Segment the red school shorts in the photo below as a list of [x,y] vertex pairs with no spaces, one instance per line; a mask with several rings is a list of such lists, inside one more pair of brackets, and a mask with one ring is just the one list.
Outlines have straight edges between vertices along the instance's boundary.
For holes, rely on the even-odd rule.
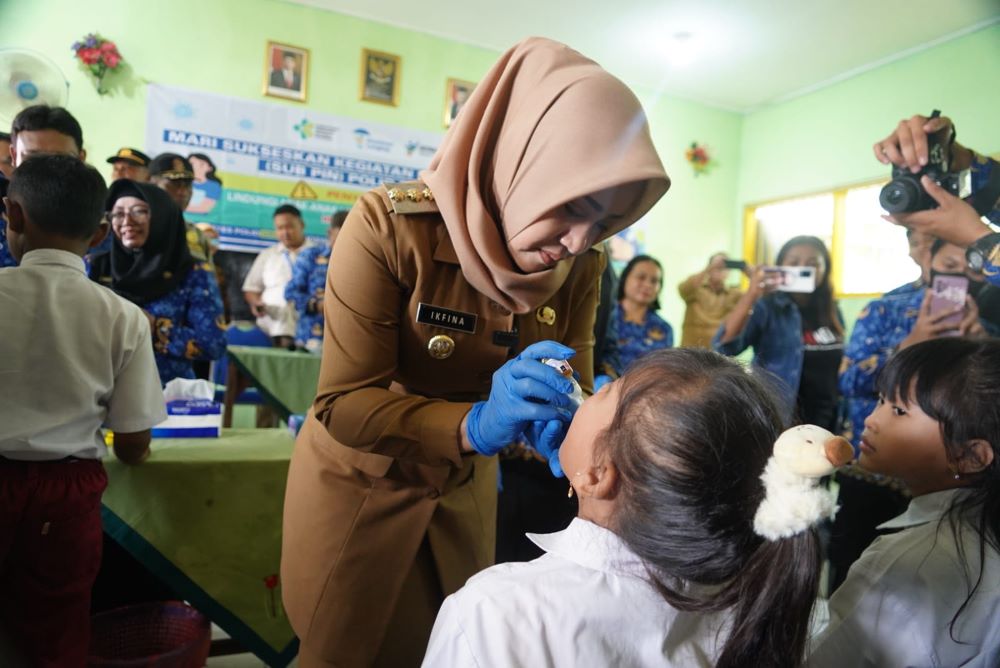
[[69,459],[51,462],[25,462],[0,458],[0,624],[31,666],[70,668],[85,665],[89,643],[91,588],[100,565],[102,545],[101,496],[107,485],[106,473],[100,461]]

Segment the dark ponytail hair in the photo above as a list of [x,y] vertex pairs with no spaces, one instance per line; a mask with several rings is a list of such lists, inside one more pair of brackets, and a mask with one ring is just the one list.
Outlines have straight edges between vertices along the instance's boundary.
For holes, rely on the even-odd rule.
[[[962,562],[969,588],[968,596],[951,620],[950,631],[954,640],[954,625],[982,583],[987,545],[1000,552],[1000,341],[989,339],[981,341],[951,337],[943,337],[908,347],[891,358],[877,380],[877,388],[882,395],[905,405],[915,402],[925,414],[938,422],[948,461],[955,465],[970,457],[969,443],[977,438],[988,442],[993,452],[993,461],[980,472],[966,476],[966,494],[956,496],[947,514],[956,539],[958,555]],[[965,525],[963,517],[979,537],[979,571],[974,583],[960,534]]]
[[817,237],[808,235],[794,237],[786,242],[780,249],[775,261],[778,266],[783,265],[785,257],[792,247],[805,245],[811,247],[820,253],[826,267],[822,281],[816,287],[813,293],[809,294],[805,305],[800,307],[806,324],[812,328],[826,326],[842,337],[845,332],[839,316],[831,282],[832,261],[829,251],[821,239]]
[[[782,427],[781,415],[768,388],[738,363],[712,352],[690,348],[654,351],[636,361],[619,381],[619,398],[614,419],[600,438],[598,456],[609,459],[619,471],[621,482],[612,528],[646,564],[655,585],[669,604],[680,610],[702,612],[730,610],[733,625],[715,665],[724,668],[752,666],[793,667],[801,665],[808,635],[810,614],[818,589],[820,554],[814,530],[771,543],[755,533],[752,520],[765,492],[760,477]],[[707,585],[703,593],[684,584]]]

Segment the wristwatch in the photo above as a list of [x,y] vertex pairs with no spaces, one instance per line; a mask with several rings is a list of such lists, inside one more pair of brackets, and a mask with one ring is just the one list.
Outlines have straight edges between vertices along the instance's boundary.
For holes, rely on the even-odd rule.
[[966,251],[966,258],[969,269],[975,272],[981,272],[985,263],[986,259],[997,245],[1000,245],[1000,233],[991,233],[979,239],[969,246]]

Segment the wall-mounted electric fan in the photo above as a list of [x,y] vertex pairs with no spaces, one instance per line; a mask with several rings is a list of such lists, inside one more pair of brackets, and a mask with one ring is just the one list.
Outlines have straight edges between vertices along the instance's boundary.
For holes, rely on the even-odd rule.
[[66,106],[69,90],[69,83],[57,65],[50,59],[41,53],[26,49],[0,48],[0,130],[8,132],[14,117],[24,108],[36,104],[46,104],[54,106]]

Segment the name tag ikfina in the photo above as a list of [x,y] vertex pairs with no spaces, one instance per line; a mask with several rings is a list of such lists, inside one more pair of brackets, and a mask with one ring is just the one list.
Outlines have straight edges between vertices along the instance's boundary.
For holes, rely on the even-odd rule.
[[417,322],[432,326],[474,334],[476,330],[478,315],[449,309],[419,302],[416,317]]

